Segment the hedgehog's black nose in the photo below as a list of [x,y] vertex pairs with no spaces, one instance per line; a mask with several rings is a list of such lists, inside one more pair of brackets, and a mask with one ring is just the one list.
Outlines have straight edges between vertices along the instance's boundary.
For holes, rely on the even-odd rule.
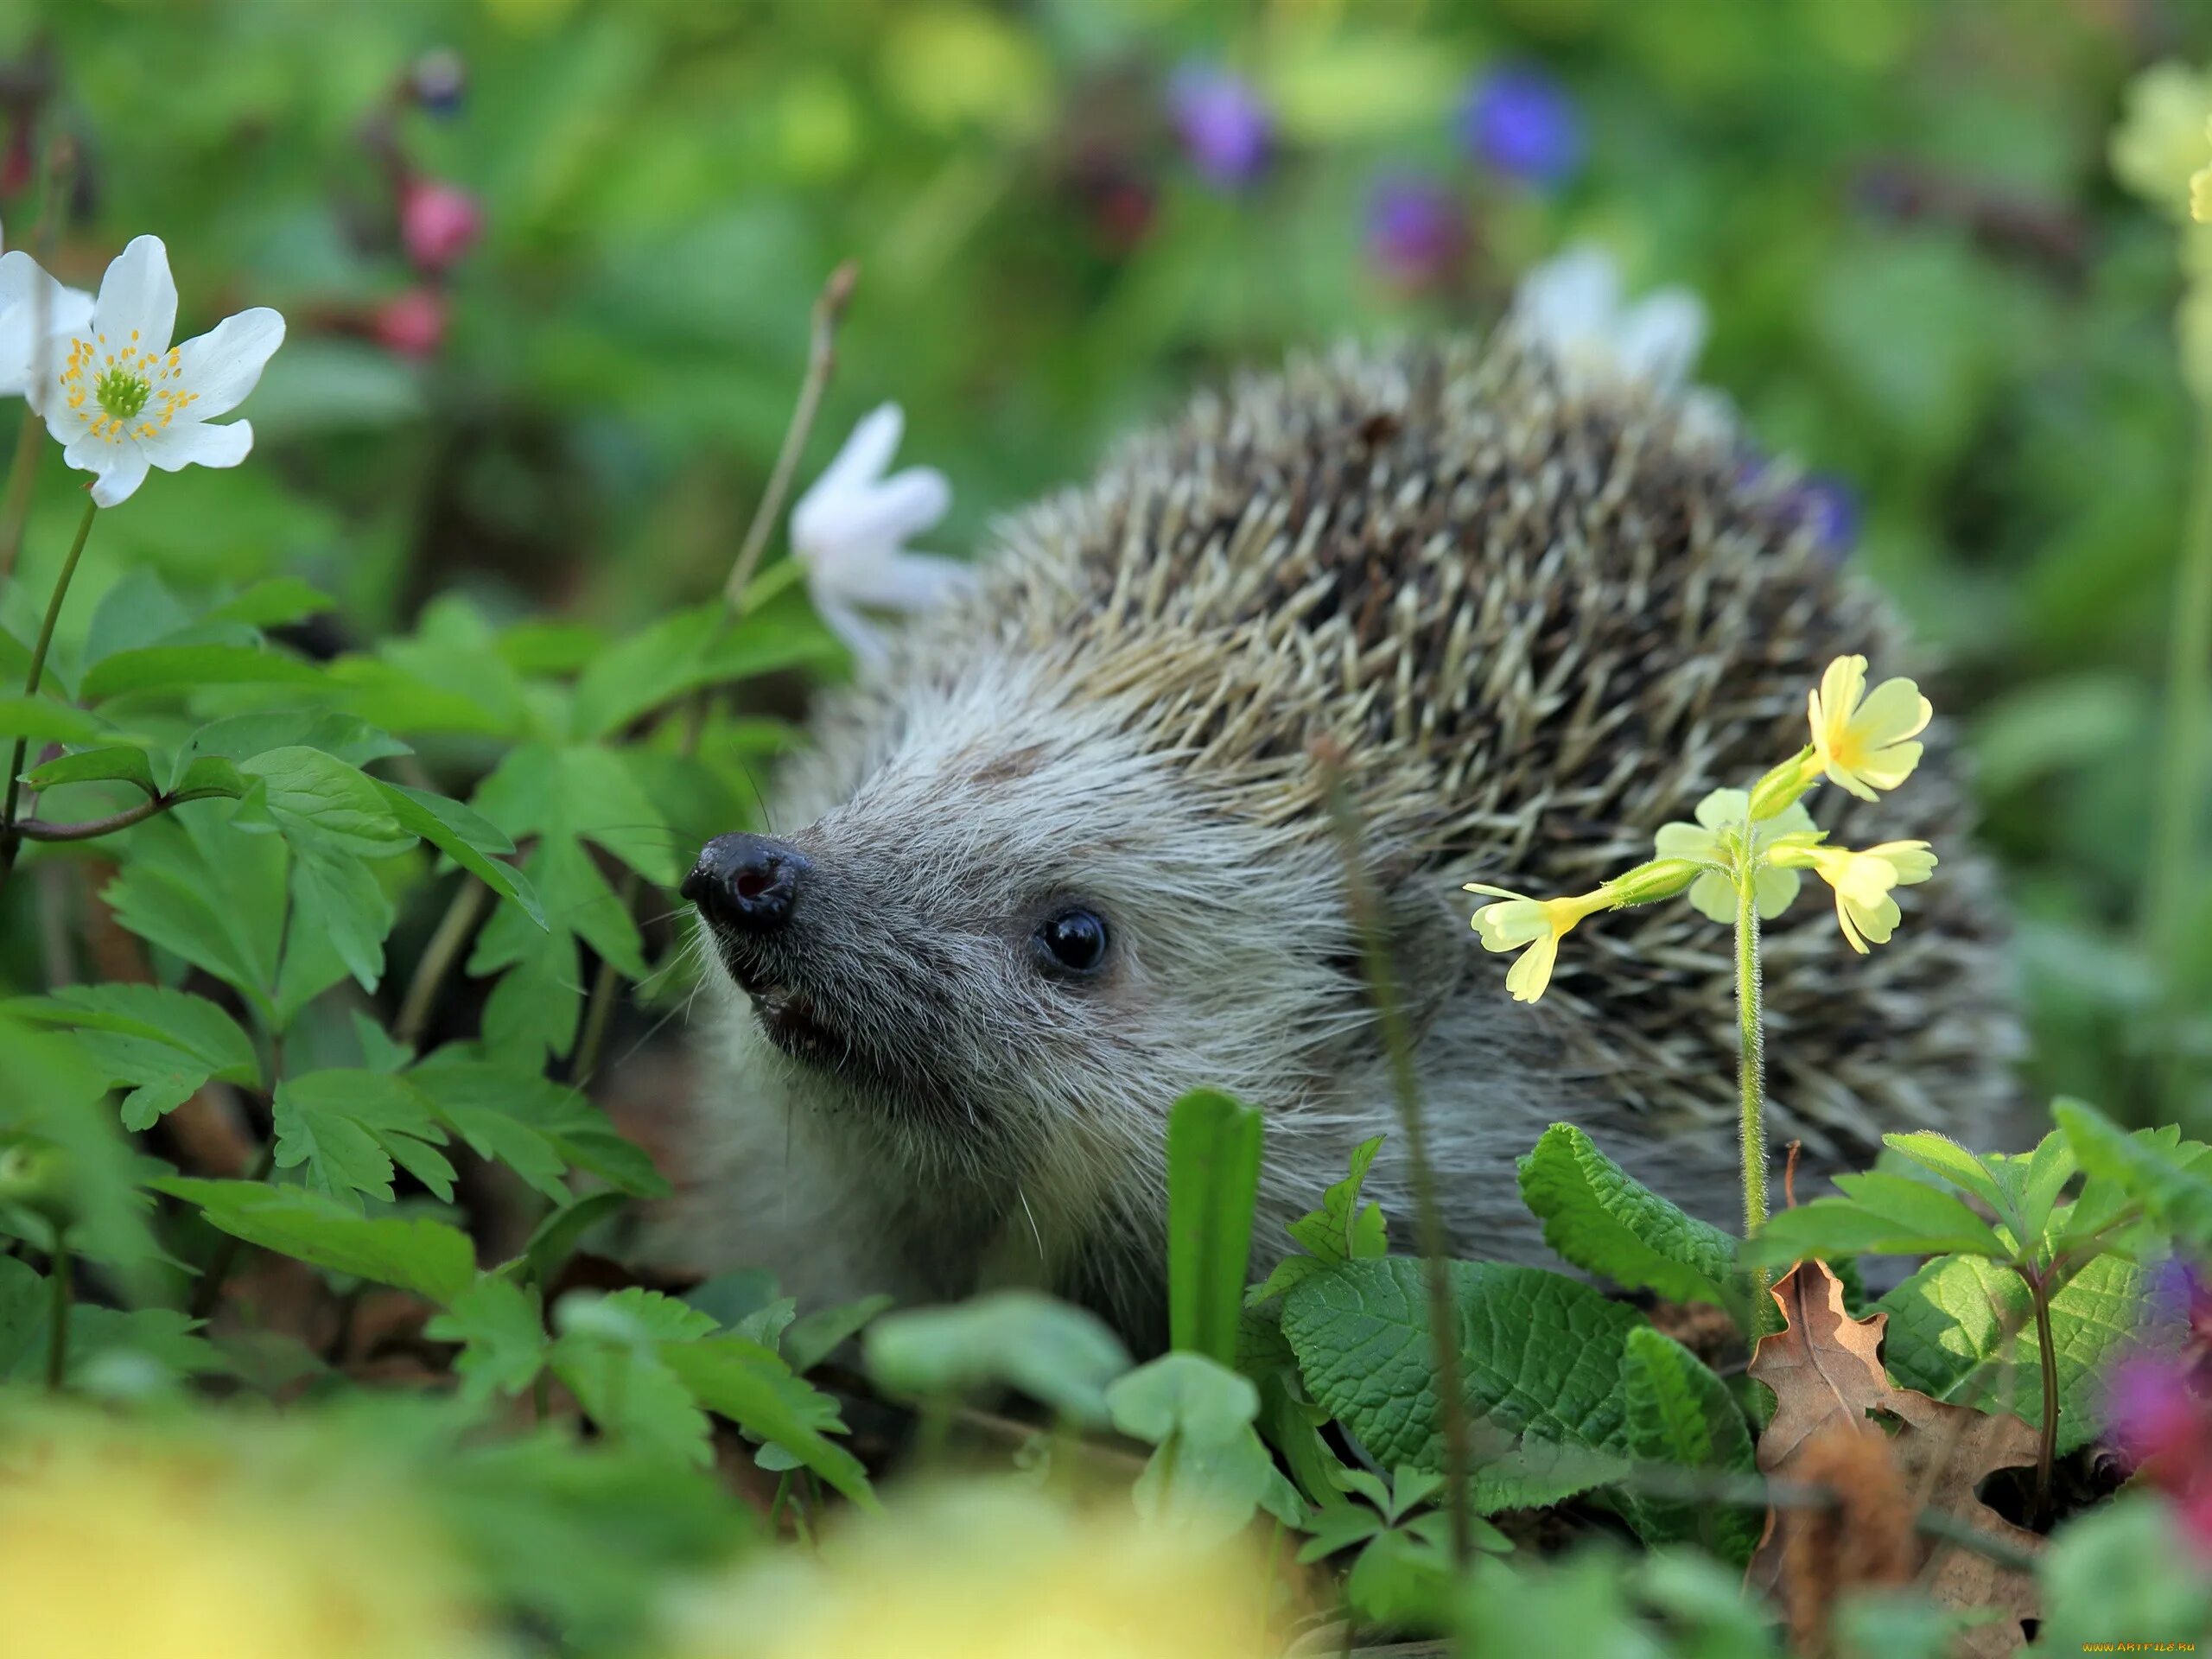
[[803,854],[785,842],[749,834],[732,833],[709,841],[680,889],[683,897],[696,905],[710,921],[735,931],[761,932],[779,929],[789,918],[801,884],[813,868]]

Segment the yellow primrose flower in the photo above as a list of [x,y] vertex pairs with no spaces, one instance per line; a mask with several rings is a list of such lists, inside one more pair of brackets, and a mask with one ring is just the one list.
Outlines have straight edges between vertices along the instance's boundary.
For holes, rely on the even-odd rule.
[[1471,920],[1486,949],[1497,953],[1528,948],[1507,974],[1507,988],[1515,1000],[1533,1003],[1541,995],[1552,975],[1560,940],[1586,916],[1612,906],[1616,897],[1605,887],[1584,894],[1541,901],[1497,887],[1468,883],[1463,890],[1498,898],[1503,901],[1476,911]]
[[[1743,790],[1720,789],[1710,792],[1694,810],[1696,823],[1674,822],[1662,826],[1654,838],[1659,857],[1685,859],[1710,867],[1690,887],[1688,899],[1694,908],[1713,920],[1728,924],[1735,919],[1736,888],[1730,870],[1733,858],[1724,836],[1729,830],[1740,831],[1749,813],[1749,795]],[[1817,836],[1812,819],[1803,804],[1794,802],[1777,815],[1753,825],[1753,855],[1758,862],[1755,878],[1755,905],[1759,916],[1769,920],[1782,914],[1798,895],[1802,879],[1796,871],[1764,861],[1764,852],[1784,836]]]
[[1865,693],[1866,658],[1855,655],[1836,658],[1825,671],[1820,689],[1808,693],[1808,715],[1815,760],[1830,780],[1864,800],[1875,800],[1877,790],[1895,789],[1910,775],[1923,754],[1923,744],[1911,741],[1925,728],[1932,715],[1932,707],[1910,679],[1893,678]]
[[1813,869],[1834,889],[1839,925],[1853,950],[1867,955],[1867,941],[1887,943],[1902,917],[1891,889],[1901,885],[1915,885],[1929,879],[1938,861],[1927,842],[1913,841],[1884,843],[1861,851],[1817,845],[1795,838],[1777,846],[1773,856],[1777,863]]
[[2212,112],[2212,75],[2173,60],[2158,63],[2135,78],[2126,91],[2125,116],[2112,135],[2109,155],[2113,171],[2119,181],[2164,213],[2177,217],[2193,173],[2205,163],[2202,136]]
[[1281,1654],[1297,1604],[1275,1584],[1260,1552],[1242,1541],[1215,1548],[1198,1547],[1180,1529],[1142,1522],[1126,1497],[1085,1505],[1006,1482],[907,1491],[881,1516],[849,1516],[826,1535],[817,1552],[783,1549],[754,1553],[727,1581],[689,1588],[670,1609],[675,1659],[817,1659],[822,1656],[894,1656],[898,1659],[1198,1659]]

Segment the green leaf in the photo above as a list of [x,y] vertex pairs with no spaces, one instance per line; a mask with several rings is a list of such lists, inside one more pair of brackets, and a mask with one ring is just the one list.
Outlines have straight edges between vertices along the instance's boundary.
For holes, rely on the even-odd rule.
[[834,1306],[816,1310],[793,1321],[783,1333],[779,1349],[795,1372],[806,1373],[895,1304],[893,1297],[879,1294]]
[[0,696],[0,736],[80,744],[92,742],[100,735],[101,724],[95,717],[68,704],[48,697],[20,695]]
[[380,782],[377,784],[400,826],[435,845],[498,893],[518,905],[541,930],[547,925],[533,887],[521,871],[493,855],[513,851],[513,842],[501,831],[467,806],[431,792]]
[[264,1018],[282,1030],[274,995],[285,927],[288,855],[282,843],[269,837],[237,835],[205,816],[219,809],[194,808],[146,822],[132,833],[120,874],[102,895],[126,928],[223,981],[243,994]]
[[552,1368],[599,1428],[620,1444],[702,1467],[711,1464],[710,1424],[688,1388],[663,1359],[659,1344],[651,1340],[621,1340],[601,1332],[564,1329],[549,1351]]
[[395,1160],[442,1199],[451,1200],[454,1171],[437,1148],[448,1140],[422,1093],[404,1077],[361,1070],[329,1070],[288,1079],[276,1089],[274,1110],[275,1160],[278,1168],[305,1167],[308,1186],[358,1209],[361,1195],[391,1201]]
[[866,1510],[877,1507],[865,1470],[852,1454],[826,1438],[825,1431],[843,1432],[834,1402],[795,1376],[785,1362],[762,1344],[737,1336],[720,1336],[687,1342],[664,1343],[660,1357],[696,1400],[754,1437],[784,1448],[828,1483]]
[[1894,1225],[1899,1236],[1916,1236],[1925,1242],[1913,1248],[1923,1253],[1964,1251],[2007,1260],[2015,1251],[1958,1197],[1921,1181],[1878,1170],[1838,1176],[1834,1184],[1851,1203]]
[[[1476,1497],[1485,1509],[1510,1491],[1512,1503],[1541,1489],[1562,1497],[1612,1477],[1618,1465],[1585,1453],[1618,1455],[1624,1435],[1620,1380],[1626,1333],[1645,1323],[1641,1314],[1585,1282],[1535,1268],[1487,1263],[1449,1263],[1464,1397],[1471,1418],[1523,1438],[1517,1460],[1483,1475]],[[1440,1471],[1442,1450],[1423,1263],[1415,1258],[1345,1262],[1308,1278],[1284,1299],[1281,1324],[1313,1398],[1348,1428],[1377,1462]]]
[[474,1249],[467,1236],[454,1227],[433,1221],[365,1217],[316,1193],[293,1186],[238,1180],[214,1180],[175,1177],[155,1180],[152,1186],[198,1205],[210,1224],[252,1243],[323,1268],[415,1292],[441,1304],[448,1304],[472,1284],[476,1274]]
[[2007,1261],[2015,1253],[1956,1197],[1925,1183],[1878,1171],[1837,1178],[1845,1196],[1821,1198],[1776,1213],[1745,1254],[1746,1261],[1763,1265],[1781,1265],[1811,1256],[1851,1255],[1866,1253],[1936,1255],[1959,1251]]
[[2054,1115],[2085,1172],[2116,1183],[2142,1203],[2145,1214],[2201,1251],[2212,1249],[2212,1149],[2197,1141],[2180,1140],[2176,1130],[2126,1132],[2086,1103],[2063,1099],[2054,1105]]
[[273,750],[299,747],[318,751],[356,768],[374,760],[412,753],[408,745],[352,715],[326,709],[288,709],[256,711],[232,715],[201,725],[179,754],[179,771],[198,759],[221,759],[238,763]]
[[257,1085],[261,1069],[251,1041],[229,1014],[207,999],[166,988],[136,983],[64,988],[48,998],[21,999],[5,1006],[8,1012],[38,1022],[75,1027],[87,1054],[104,1070],[107,1082],[133,1089],[123,1105],[123,1126],[141,1131],[212,1079]]
[[1260,1113],[1216,1090],[1199,1090],[1183,1096],[1172,1109],[1168,1130],[1168,1266],[1172,1344],[1178,1350],[1203,1354],[1225,1366],[1234,1365],[1256,1203],[1262,1134]]
[[302,580],[289,576],[279,576],[258,582],[207,611],[201,620],[205,622],[234,621],[258,627],[282,626],[337,608],[335,601]]
[[481,1154],[507,1162],[547,1195],[564,1202],[569,1195],[557,1179],[560,1168],[572,1166],[598,1176],[627,1193],[651,1198],[664,1197],[671,1188],[642,1150],[621,1137],[610,1121],[577,1088],[496,1062],[453,1059],[441,1053],[406,1075],[438,1115]]
[[1278,1262],[1265,1281],[1247,1290],[1244,1300],[1248,1309],[1268,1303],[1319,1268],[1343,1260],[1377,1258],[1387,1252],[1387,1224],[1378,1204],[1360,1205],[1362,1186],[1384,1138],[1379,1135],[1360,1144],[1351,1154],[1348,1177],[1325,1190],[1322,1207],[1287,1224],[1287,1231],[1308,1254],[1288,1256]]
[[865,1346],[868,1371],[885,1387],[912,1396],[956,1395],[999,1383],[1015,1388],[1084,1427],[1101,1427],[1108,1419],[1104,1386],[1129,1369],[1130,1360],[1118,1338],[1095,1315],[1034,1292],[1005,1289],[942,1307],[903,1310],[880,1316],[868,1332]]
[[1675,1301],[1704,1301],[1719,1306],[1743,1318],[1743,1298],[1736,1292],[1738,1242],[1719,1229],[1695,1218],[1637,1183],[1572,1124],[1554,1123],[1517,1166],[1523,1202],[1544,1224],[1545,1241],[1568,1262],[1631,1289],[1648,1289]]
[[1253,1426],[1259,1409],[1259,1393],[1249,1381],[1206,1356],[1175,1351],[1127,1373],[1108,1387],[1105,1396],[1116,1429],[1158,1447],[1132,1492],[1140,1514],[1205,1540],[1226,1538],[1243,1529],[1259,1506],[1294,1526],[1304,1522],[1304,1506],[1266,1451]]
[[551,1341],[543,1325],[542,1302],[537,1290],[498,1274],[481,1274],[423,1327],[425,1335],[435,1340],[462,1343],[463,1351],[454,1362],[465,1399],[483,1400],[496,1393],[514,1397],[531,1387],[546,1363]]
[[66,754],[23,773],[24,782],[32,789],[42,791],[70,784],[112,781],[130,784],[151,798],[160,795],[144,751],[130,747],[107,747]]
[[[1876,1302],[1889,1316],[1883,1360],[1896,1382],[1942,1401],[1989,1410],[2009,1410],[2038,1427],[2042,1421],[2040,1349],[2030,1292],[2019,1275],[2005,1266],[1969,1256],[1950,1256],[1929,1262]],[[2093,1259],[2052,1297],[2050,1308],[2060,1398],[2058,1450],[2062,1455],[2096,1437],[2105,1428],[2103,1385],[2112,1361],[2130,1350],[2177,1352],[2183,1334],[2177,1323],[2146,1322],[2148,1273],[2109,1255]]]
[[690,691],[825,658],[824,641],[764,615],[732,622],[720,601],[671,614],[602,652],[593,659],[577,683],[570,721],[575,735],[585,740],[606,737]]
[[1940,1175],[1996,1209],[2005,1209],[2007,1200],[1993,1173],[1975,1154],[1949,1138],[1932,1130],[1885,1135],[1884,1145]]
[[120,652],[96,664],[84,677],[79,693],[87,702],[97,702],[124,694],[195,688],[204,685],[261,683],[311,686],[321,682],[321,671],[308,664],[258,646],[210,644],[168,646],[158,645]]
[[358,856],[310,841],[295,845],[289,881],[292,906],[288,939],[308,935],[321,942],[366,991],[374,991],[382,978],[385,961],[384,943],[395,920],[395,908],[385,889]]
[[[1648,1325],[1629,1331],[1624,1344],[1623,1383],[1625,1414],[1624,1450],[1638,1461],[1688,1469],[1711,1469],[1745,1475],[1756,1473],[1753,1444],[1745,1419],[1723,1381],[1677,1342]],[[1648,1544],[1696,1540],[1734,1566],[1745,1566],[1758,1543],[1762,1518],[1754,1511],[1738,1507],[1637,1495],[1630,1502],[1630,1516]]]
[[619,1192],[603,1192],[587,1196],[549,1214],[537,1227],[526,1244],[524,1257],[531,1278],[540,1283],[551,1282],[584,1235],[601,1222],[626,1208],[629,1196]]
[[365,858],[383,858],[404,850],[411,842],[410,833],[401,826],[383,789],[359,768],[315,749],[297,746],[267,750],[238,763],[241,774],[264,781],[268,816],[296,846],[319,847]]

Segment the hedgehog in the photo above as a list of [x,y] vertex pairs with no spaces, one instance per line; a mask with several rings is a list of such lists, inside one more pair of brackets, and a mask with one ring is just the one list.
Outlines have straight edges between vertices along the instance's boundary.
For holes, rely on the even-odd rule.
[[[1886,673],[1908,661],[1898,619],[1831,556],[1707,410],[1633,378],[1578,375],[1509,321],[1491,340],[1336,351],[1199,396],[1177,422],[1128,443],[1096,478],[1007,520],[963,600],[908,629],[881,664],[826,700],[772,804],[776,834],[716,836],[684,884],[708,944],[709,1051],[690,1188],[669,1224],[696,1259],[767,1267],[805,1304],[880,1292],[924,1303],[1019,1283],[1096,1309],[1141,1349],[1164,1338],[1165,1125],[1174,1101],[1203,1085],[1253,1103],[1266,1121],[1253,1269],[1264,1273],[1358,1144],[1387,1133],[1366,1192],[1409,1224],[1409,1182],[1331,791],[1357,819],[1374,922],[1404,998],[1444,1226],[1458,1256],[1550,1262],[1514,1166],[1554,1120],[1573,1121],[1642,1183],[1715,1223],[1739,1215],[1731,935],[1681,903],[1615,912],[1578,931],[1541,1004],[1516,1005],[1468,927],[1467,880],[1539,893],[1581,891],[1650,855],[1653,832],[1719,785],[1740,785],[1803,744],[1806,692],[1832,656],[1858,651]],[[1981,1142],[2007,1107],[2013,1038],[1990,873],[1970,852],[1956,754],[1939,725],[1910,786],[1872,805],[1818,790],[1815,818],[1845,841],[1928,838],[1944,859],[1891,944],[1856,957],[1809,898],[1769,929],[1766,956],[1771,1141],[1801,1142],[1806,1181],[1870,1159],[1885,1131],[1930,1127]]]

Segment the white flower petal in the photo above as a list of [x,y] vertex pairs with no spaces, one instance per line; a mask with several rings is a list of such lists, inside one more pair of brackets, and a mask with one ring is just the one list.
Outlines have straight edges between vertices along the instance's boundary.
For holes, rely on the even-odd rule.
[[270,308],[255,308],[231,316],[211,331],[178,347],[178,374],[175,384],[196,397],[190,412],[202,421],[231,411],[252,391],[268,360],[285,338],[285,322],[281,315]]
[[96,335],[105,336],[105,349],[119,353],[126,346],[135,346],[143,353],[157,356],[167,352],[174,331],[177,295],[164,244],[156,237],[141,236],[133,239],[109,266],[101,284],[92,321]]
[[96,476],[90,493],[95,503],[102,508],[114,507],[128,499],[145,480],[149,461],[137,443],[124,440],[103,440],[86,434],[68,445],[64,453],[65,462],[73,468],[94,473]]
[[1614,331],[1613,347],[1620,372],[1668,391],[1681,387],[1688,378],[1704,343],[1707,327],[1705,306],[1687,289],[1669,288],[1651,294],[1622,313]]
[[1522,279],[1516,291],[1515,307],[1535,338],[1563,359],[1576,355],[1588,341],[1611,334],[1619,303],[1621,281],[1618,267],[1608,255],[1594,245],[1580,245],[1534,268]]
[[825,518],[834,518],[843,504],[864,492],[887,470],[903,433],[903,413],[898,404],[886,403],[858,423],[835,458],[799,499],[791,514],[791,535],[795,544],[807,539],[824,539],[822,534],[810,535]]
[[41,270],[27,252],[18,251],[0,255],[0,395],[26,395],[38,407],[46,387],[32,385],[35,377],[42,382],[57,372],[68,350],[65,336],[82,331],[92,315],[93,298],[82,291],[66,288]]
[[152,465],[174,473],[190,464],[225,468],[240,464],[251,449],[252,429],[249,421],[241,420],[216,425],[196,421],[180,421],[156,431],[153,435],[134,440]]
[[950,505],[950,485],[935,468],[914,467],[861,490],[818,504],[809,522],[802,524],[794,517],[792,542],[804,554],[836,560],[850,558],[855,550],[895,550],[898,544],[935,526]]
[[910,613],[925,611],[971,590],[975,578],[969,567],[957,561],[936,556],[900,552],[872,563],[837,582],[840,595],[850,602]]
[[821,620],[836,633],[863,667],[872,668],[880,664],[887,654],[880,632],[835,594],[810,584],[810,596]]

